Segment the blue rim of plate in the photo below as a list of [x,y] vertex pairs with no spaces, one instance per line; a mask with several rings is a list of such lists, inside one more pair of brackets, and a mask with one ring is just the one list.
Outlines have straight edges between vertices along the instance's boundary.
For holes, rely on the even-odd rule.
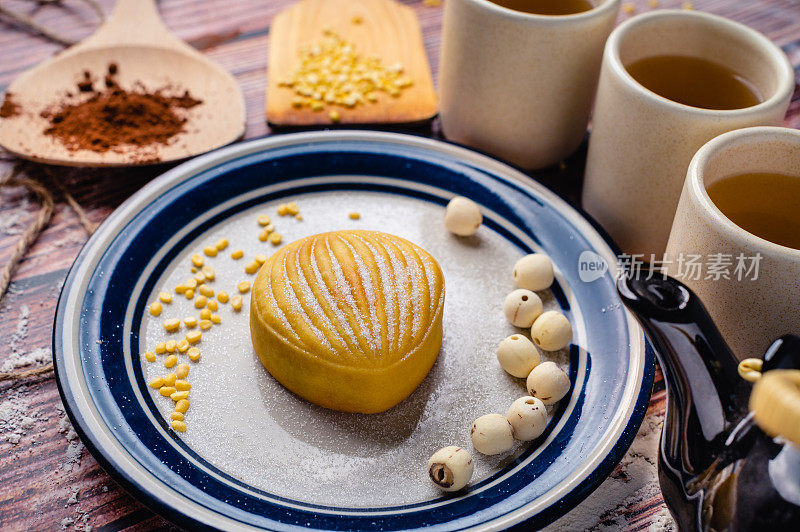
[[[57,305],[53,341],[57,383],[68,414],[87,448],[115,480],[146,505],[179,525],[197,528],[375,530],[426,528],[437,530],[499,530],[524,521],[527,526],[542,527],[569,511],[601,483],[628,450],[646,413],[654,374],[654,355],[635,319],[619,305],[614,283],[617,248],[593,220],[524,174],[489,157],[444,142],[403,134],[342,130],[284,135],[238,144],[186,162],[151,182],[121,205],[96,231],[71,267]],[[544,249],[559,267],[556,299],[576,324],[576,344],[593,346],[592,350],[571,346],[570,375],[574,387],[568,404],[561,405],[546,434],[507,467],[461,493],[405,506],[370,508],[339,508],[291,500],[250,487],[220,471],[197,455],[167,427],[151,400],[138,360],[138,325],[159,272],[188,242],[227,216],[260,203],[304,192],[365,189],[412,196],[444,205],[454,194],[470,197],[483,205],[486,225],[524,250]],[[578,283],[578,255],[588,249],[607,262],[609,270],[593,283]],[[571,314],[579,301],[590,301],[596,312]]]

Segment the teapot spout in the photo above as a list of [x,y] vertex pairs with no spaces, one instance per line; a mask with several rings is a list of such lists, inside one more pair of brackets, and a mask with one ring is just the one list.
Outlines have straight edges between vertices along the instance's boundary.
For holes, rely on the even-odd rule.
[[[737,459],[731,452],[749,446],[752,424],[748,418],[748,400],[751,385],[738,376],[738,361],[724,340],[697,296],[683,284],[669,277],[655,276],[650,278],[622,276],[616,284],[622,300],[638,319],[655,349],[667,387],[667,409],[659,452],[659,479],[664,497],[682,530],[703,529],[703,508],[708,502],[709,494],[704,492],[709,484],[723,482],[728,465]],[[733,447],[725,444],[730,438],[739,442]],[[719,477],[714,482],[709,476]]]
[[696,415],[697,427],[707,441],[716,440],[747,414],[747,402],[751,386],[738,375],[738,360],[724,340],[698,297],[682,283],[670,277],[654,277],[650,279],[622,277],[618,282],[618,290],[624,303],[637,317],[654,346],[670,393],[679,396],[681,404]]

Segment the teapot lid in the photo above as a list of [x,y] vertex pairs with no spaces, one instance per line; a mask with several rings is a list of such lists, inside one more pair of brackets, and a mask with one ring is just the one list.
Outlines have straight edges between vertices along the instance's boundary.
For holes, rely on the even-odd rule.
[[750,397],[749,408],[753,413],[755,422],[766,433],[773,437],[780,436],[800,446],[800,370],[790,369],[776,369],[766,372],[756,381]]

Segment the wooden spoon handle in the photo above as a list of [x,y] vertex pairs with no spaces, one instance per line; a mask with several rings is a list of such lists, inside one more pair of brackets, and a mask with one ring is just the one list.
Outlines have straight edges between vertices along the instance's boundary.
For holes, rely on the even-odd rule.
[[86,49],[104,47],[111,45],[140,45],[145,44],[184,50],[189,47],[172,35],[160,17],[155,0],[117,0],[113,10],[107,21],[98,29],[96,33],[74,48]]

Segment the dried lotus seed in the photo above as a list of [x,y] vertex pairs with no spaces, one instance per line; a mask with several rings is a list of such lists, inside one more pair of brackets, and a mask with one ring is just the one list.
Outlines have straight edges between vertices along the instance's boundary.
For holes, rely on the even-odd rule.
[[506,416],[512,427],[514,437],[518,440],[525,441],[530,441],[535,439],[543,433],[547,424],[547,412],[545,404],[538,398],[530,396],[526,396],[515,400],[510,406]]
[[479,206],[474,202],[464,197],[459,196],[450,200],[446,208],[444,220],[445,227],[452,233],[461,236],[469,236],[475,233],[482,223],[482,216]]
[[432,455],[428,462],[428,470],[431,481],[444,491],[449,492],[457,491],[465,487],[471,478],[474,468],[474,463],[470,454],[465,450],[456,446],[449,446],[441,449]]
[[517,327],[525,328],[530,327],[542,312],[543,306],[542,302],[538,295],[531,291],[524,289],[517,289],[509,294],[505,299],[503,309],[506,317],[510,323]]
[[554,404],[564,397],[569,391],[571,384],[569,378],[564,371],[551,361],[547,361],[535,367],[528,376],[526,383],[528,391],[530,395],[539,399],[546,405]]
[[552,285],[554,278],[553,266],[549,257],[540,253],[534,253],[526,256],[518,260],[514,267],[513,273],[515,282],[518,287],[533,291],[538,291],[547,289]]
[[521,378],[525,378],[529,375],[530,371],[540,363],[540,356],[534,344],[525,337],[519,334],[515,334],[508,337],[501,342],[498,348],[496,356],[501,366],[506,372],[515,377]]
[[481,453],[488,455],[493,455],[506,452],[512,448],[514,444],[513,433],[512,427],[508,420],[505,416],[498,414],[487,414],[476,419],[473,424],[470,431],[470,435],[474,448]]
[[546,351],[557,351],[569,345],[572,338],[572,329],[569,321],[562,313],[555,311],[548,311],[537,317],[531,328],[531,338],[537,346]]

